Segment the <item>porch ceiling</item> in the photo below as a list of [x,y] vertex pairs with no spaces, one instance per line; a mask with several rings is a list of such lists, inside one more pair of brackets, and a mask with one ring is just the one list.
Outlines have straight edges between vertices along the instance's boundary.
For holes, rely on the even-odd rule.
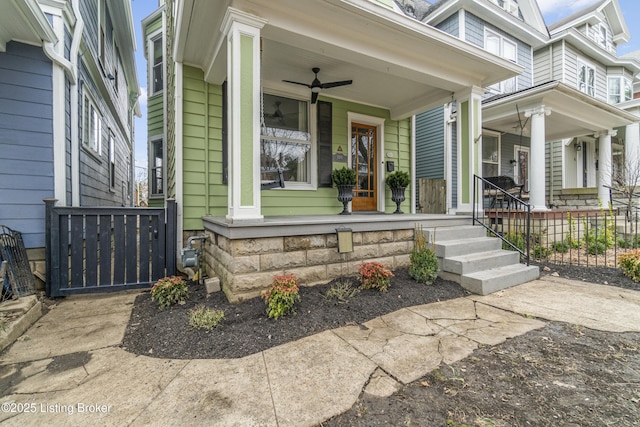
[[[512,134],[519,134],[518,109],[523,123],[526,119],[524,115],[525,111],[543,106],[551,110],[551,114],[545,117],[545,126],[546,140],[551,141],[578,136],[591,135],[598,132],[624,126],[638,121],[638,117],[617,107],[593,98],[560,82],[550,82],[529,89],[506,96],[483,104],[483,127],[489,129]],[[526,125],[523,135],[530,136],[530,125]]]
[[319,79],[324,82],[352,79],[354,84],[324,91],[320,94],[389,109],[393,118],[403,118],[451,100],[453,94],[473,86],[485,87],[520,73],[522,67],[490,54],[486,51],[369,0],[282,0],[265,2],[256,0],[230,0],[213,2],[205,0],[186,0],[178,12],[175,56],[177,61],[203,69],[207,81],[219,84],[226,79],[226,41],[219,29],[228,6],[245,11],[266,20],[266,24],[262,30],[263,46],[262,78],[265,85],[280,86],[283,79],[310,83],[313,79],[312,67],[321,68]]

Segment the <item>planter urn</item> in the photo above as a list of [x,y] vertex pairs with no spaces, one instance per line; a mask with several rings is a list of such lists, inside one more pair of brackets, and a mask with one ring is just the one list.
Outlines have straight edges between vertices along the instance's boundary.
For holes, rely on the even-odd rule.
[[339,214],[344,215],[350,215],[350,212],[348,210],[348,203],[352,200],[353,196],[353,191],[354,185],[337,185],[338,191],[338,199],[343,205],[343,211]]
[[392,201],[396,203],[397,208],[394,214],[403,214],[403,213],[400,208],[400,204],[404,201],[405,201],[405,193],[406,187],[392,187],[391,190],[391,197]]

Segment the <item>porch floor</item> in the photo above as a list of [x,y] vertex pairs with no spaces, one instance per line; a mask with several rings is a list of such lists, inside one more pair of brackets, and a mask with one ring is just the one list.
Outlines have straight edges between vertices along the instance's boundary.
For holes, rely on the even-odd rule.
[[239,239],[320,234],[335,233],[336,228],[346,227],[356,232],[378,231],[411,229],[418,225],[428,228],[468,225],[472,224],[472,217],[468,215],[422,214],[354,213],[350,215],[312,215],[290,216],[277,216],[265,217],[261,220],[253,220],[230,222],[224,217],[203,217],[204,228],[230,239]]

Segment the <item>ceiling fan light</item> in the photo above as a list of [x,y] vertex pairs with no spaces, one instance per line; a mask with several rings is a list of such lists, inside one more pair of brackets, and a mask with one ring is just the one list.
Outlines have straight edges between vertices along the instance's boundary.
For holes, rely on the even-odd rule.
[[321,89],[320,87],[315,86],[311,88],[311,91],[314,93],[319,93]]

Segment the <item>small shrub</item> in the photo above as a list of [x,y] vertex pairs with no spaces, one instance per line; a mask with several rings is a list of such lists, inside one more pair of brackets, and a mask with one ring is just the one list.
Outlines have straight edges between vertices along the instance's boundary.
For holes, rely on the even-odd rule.
[[[524,236],[520,233],[514,232],[508,232],[503,237],[516,248],[523,252],[525,252],[526,245],[526,241]],[[502,249],[507,250],[515,250],[513,247],[505,242],[502,242]]]
[[438,275],[439,266],[437,258],[434,251],[428,248],[423,248],[421,249],[413,250],[410,255],[410,265],[408,271],[410,277],[420,283],[423,283],[428,285],[434,282]]
[[359,281],[360,279],[362,289],[376,289],[382,292],[386,292],[390,283],[390,277],[394,276],[392,272],[387,267],[380,263],[376,262],[365,262],[360,265],[359,270]]
[[624,275],[636,282],[640,281],[640,250],[636,249],[620,255],[619,258],[619,265]]
[[620,248],[631,249],[636,249],[640,247],[640,235],[634,235],[636,236],[625,238],[621,238],[623,237],[618,238],[618,243],[617,243]]
[[323,298],[327,301],[333,301],[337,304],[346,304],[361,291],[357,288],[352,286],[351,282],[347,280],[342,280],[337,282],[328,289]]
[[267,290],[262,292],[261,295],[267,305],[267,313],[270,318],[276,319],[289,314],[296,314],[294,304],[300,300],[299,289],[299,280],[292,274],[286,274],[274,277],[271,287]]
[[160,308],[164,308],[179,302],[185,301],[188,296],[188,289],[185,279],[179,276],[172,276],[159,279],[154,285],[151,290],[152,301],[157,302]]
[[552,244],[552,249],[556,252],[560,253],[564,253],[568,252],[570,248],[570,244],[566,241],[557,241]]
[[547,258],[550,254],[552,249],[542,245],[535,245],[533,249],[533,257],[537,259],[543,259]]
[[201,305],[189,311],[189,325],[196,329],[204,329],[209,331],[218,326],[224,317],[224,311],[207,308]]

